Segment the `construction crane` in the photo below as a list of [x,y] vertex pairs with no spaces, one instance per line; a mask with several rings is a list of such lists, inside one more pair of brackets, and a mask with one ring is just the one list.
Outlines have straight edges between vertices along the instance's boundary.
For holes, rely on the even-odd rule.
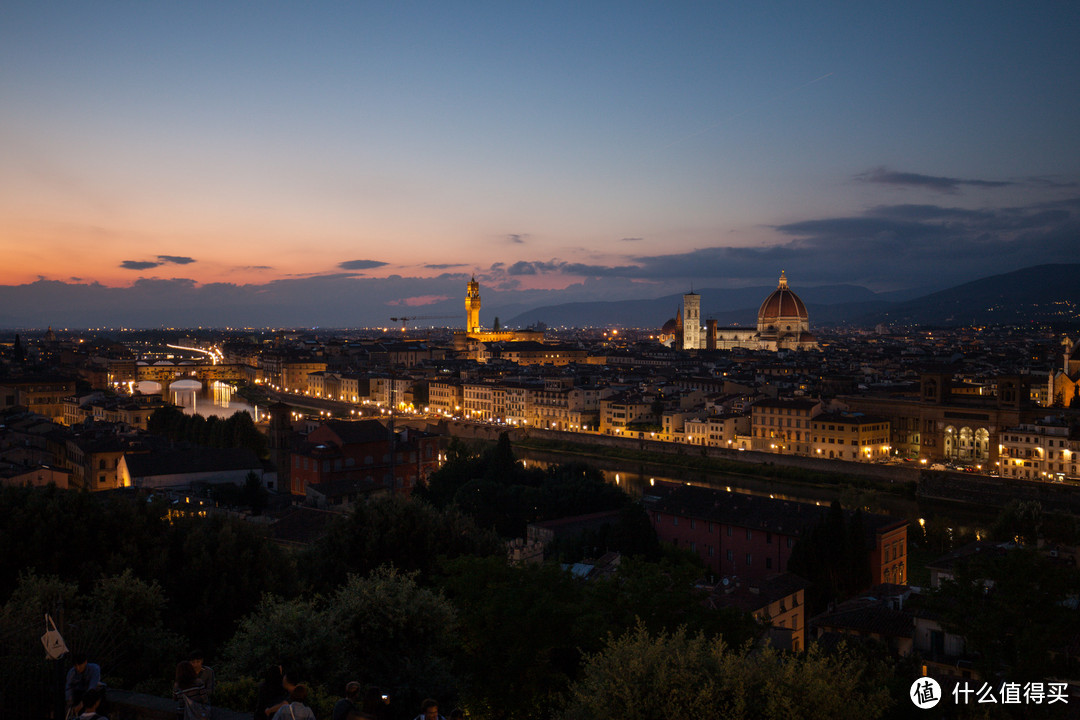
[[393,317],[389,319],[394,322],[401,322],[402,325],[401,329],[404,333],[407,329],[407,325],[408,321],[421,320],[448,319],[457,318],[457,315],[441,315],[437,316],[411,316]]

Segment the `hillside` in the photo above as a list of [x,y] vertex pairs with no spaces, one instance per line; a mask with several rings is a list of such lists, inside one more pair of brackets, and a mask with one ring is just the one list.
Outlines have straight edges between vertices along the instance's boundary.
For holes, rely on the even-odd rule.
[[[833,285],[794,289],[806,304],[812,325],[841,324],[872,326],[877,324],[954,326],[974,324],[1022,324],[1034,322],[1080,322],[1080,264],[1035,266],[970,282],[912,299],[904,299],[901,293],[875,293],[861,286]],[[661,327],[682,305],[682,294],[672,294],[653,299],[597,302],[578,302],[539,307],[513,316],[506,324],[513,326],[526,326],[539,321],[554,327],[618,326],[629,327]],[[716,318],[720,325],[753,325],[761,302],[773,291],[774,287],[759,286],[739,289],[701,289],[703,318]]]

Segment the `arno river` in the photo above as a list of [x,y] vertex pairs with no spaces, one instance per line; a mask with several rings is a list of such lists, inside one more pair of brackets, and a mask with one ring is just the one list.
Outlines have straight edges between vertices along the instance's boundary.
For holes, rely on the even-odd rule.
[[873,511],[913,520],[940,518],[946,520],[958,533],[983,535],[998,513],[995,509],[973,507],[854,489],[843,486],[822,486],[786,483],[754,476],[744,476],[608,458],[584,457],[578,455],[538,450],[518,446],[513,449],[516,456],[528,466],[541,466],[578,461],[584,462],[603,471],[607,481],[616,484],[634,497],[639,497],[660,482],[677,482],[798,502],[827,505],[838,498],[845,507],[864,504]]
[[[250,404],[242,397],[235,393],[233,385],[218,381],[204,383],[194,380],[180,380],[170,384],[167,400],[182,408],[185,413],[190,415],[197,414],[206,417],[216,415],[224,419],[237,412],[246,411],[257,421],[262,419],[262,410]],[[140,384],[140,391],[157,393],[162,391],[159,383],[148,381]]]

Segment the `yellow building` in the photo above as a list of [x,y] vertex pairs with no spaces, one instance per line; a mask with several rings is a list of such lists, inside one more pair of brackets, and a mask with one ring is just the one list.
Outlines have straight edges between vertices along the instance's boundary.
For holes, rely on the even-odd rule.
[[760,622],[771,625],[770,639],[780,648],[798,651],[805,649],[805,590],[809,583],[791,572],[771,575],[758,579],[743,579],[728,578],[714,588],[709,601],[711,606],[718,608],[737,608],[751,614]]
[[751,417],[753,450],[783,454],[810,455],[812,447],[811,434],[811,420],[821,413],[822,405],[820,401],[811,399],[768,399],[753,404]]
[[828,412],[814,417],[811,424],[812,431],[813,453],[815,457],[865,462],[886,460],[890,455],[890,423],[882,418],[856,413]]
[[1008,428],[1002,433],[999,449],[1000,453],[1000,474],[1004,477],[1050,481],[1079,480],[1077,457],[1080,447],[1080,438],[1070,437],[1069,425],[1062,420],[1045,419],[1037,422]]
[[463,408],[462,413],[465,419],[480,420],[492,419],[495,415],[494,397],[495,393],[495,385],[491,383],[477,382],[468,382],[462,384]]
[[532,392],[529,416],[529,422],[537,427],[578,432],[583,431],[596,431],[599,427],[601,390],[591,388],[574,388],[569,385],[569,379],[549,379],[542,390],[538,389]]
[[600,433],[617,435],[626,431],[627,427],[633,423],[656,418],[652,406],[652,400],[644,397],[638,393],[625,392],[599,399]]
[[75,380],[57,376],[37,376],[7,380],[0,388],[0,409],[18,406],[26,407],[29,411],[46,417],[55,422],[63,423],[65,411],[64,400],[75,393]]
[[462,383],[456,379],[446,379],[442,380],[431,380],[428,386],[428,405],[432,411],[446,414],[452,416],[459,416],[462,410],[463,396]]
[[502,343],[488,348],[492,356],[513,362],[519,365],[543,365],[564,366],[573,363],[584,363],[589,352],[582,348],[565,344],[551,345],[529,340],[518,340],[513,342]]
[[467,316],[466,321],[466,330],[453,333],[455,349],[461,351],[469,351],[471,356],[476,360],[483,349],[480,344],[487,343],[530,341],[543,343],[544,339],[544,332],[535,330],[525,330],[521,331],[507,330],[494,330],[484,329],[480,323],[479,314],[481,307],[481,299],[479,285],[474,276],[468,283],[465,303]]
[[480,332],[482,329],[479,320],[479,313],[481,306],[481,299],[479,289],[479,284],[473,276],[467,286],[467,293],[465,303],[467,314],[466,333]]

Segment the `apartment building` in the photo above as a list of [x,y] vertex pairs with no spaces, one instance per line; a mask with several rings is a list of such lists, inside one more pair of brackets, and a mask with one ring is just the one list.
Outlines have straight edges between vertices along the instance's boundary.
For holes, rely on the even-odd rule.
[[751,436],[754,450],[783,454],[810,455],[813,449],[811,420],[823,411],[822,401],[807,398],[785,399],[762,399],[752,406],[751,423]]
[[812,452],[814,457],[864,462],[872,462],[886,460],[890,455],[890,423],[885,419],[860,413],[838,412],[825,412],[818,415],[811,420],[812,440]]

